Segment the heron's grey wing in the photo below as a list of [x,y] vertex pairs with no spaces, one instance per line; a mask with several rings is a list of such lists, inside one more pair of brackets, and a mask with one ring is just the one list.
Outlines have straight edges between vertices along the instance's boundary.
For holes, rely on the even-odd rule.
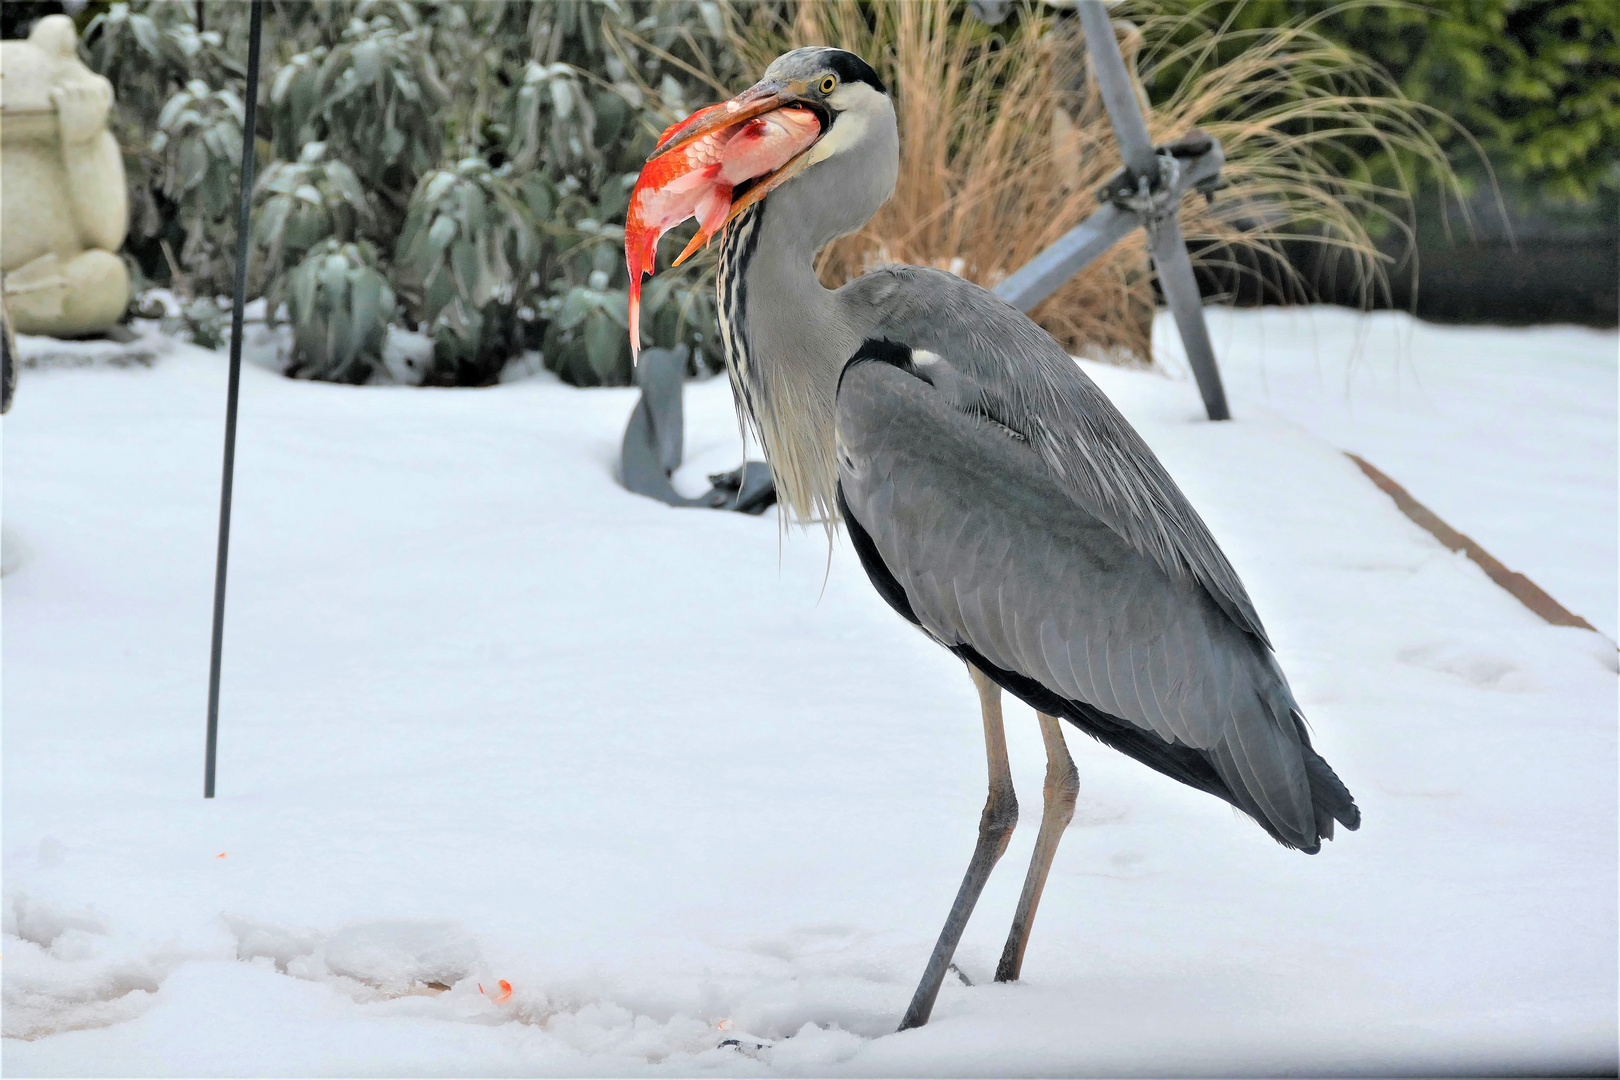
[[[1290,691],[1266,644],[1234,621],[1200,581],[1166,570],[1059,483],[1039,451],[1007,425],[957,406],[937,385],[951,382],[925,355],[919,365],[854,361],[845,369],[836,400],[840,499],[852,536],[881,592],[924,630],[1041,710],[1064,716],[1090,733],[1167,774],[1226,798],[1289,845],[1315,851],[1337,817],[1352,826],[1348,793],[1315,792],[1317,767]],[[931,360],[962,374],[949,359]]]
[[1089,378],[1043,329],[1003,299],[954,275],[924,267],[891,266],[861,276],[839,291],[855,305],[885,313],[867,337],[894,341],[943,357],[956,386],[941,382],[941,391],[959,398],[954,403],[987,416],[1020,434],[1040,457],[1058,485],[1139,551],[1173,576],[1196,580],[1235,624],[1270,645],[1265,630],[1241,582],[1203,521],[1145,443]]

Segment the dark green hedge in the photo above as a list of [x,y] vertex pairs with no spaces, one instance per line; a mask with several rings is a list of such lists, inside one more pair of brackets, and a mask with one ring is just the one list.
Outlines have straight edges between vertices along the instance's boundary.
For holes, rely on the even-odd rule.
[[[1580,204],[1609,198],[1620,185],[1620,0],[1430,0],[1413,3],[1351,3],[1332,5],[1314,0],[1169,0],[1148,6],[1198,14],[1205,25],[1256,28],[1310,17],[1324,34],[1378,62],[1408,96],[1459,122],[1480,144],[1504,182],[1536,200]],[[1446,145],[1461,173],[1476,172],[1477,158],[1460,132],[1437,116],[1432,129]],[[1176,73],[1164,72],[1158,81],[1171,85]]]

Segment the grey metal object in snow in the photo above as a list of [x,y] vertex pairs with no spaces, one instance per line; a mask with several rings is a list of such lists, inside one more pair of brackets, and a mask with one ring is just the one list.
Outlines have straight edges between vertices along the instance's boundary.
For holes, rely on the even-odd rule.
[[688,498],[676,492],[670,476],[682,461],[684,429],[682,391],[689,350],[684,345],[671,349],[654,348],[643,351],[637,365],[637,379],[643,391],[627,425],[621,445],[620,480],[631,491],[675,506],[729,509],[757,515],[777,501],[768,468],[763,462],[748,462],[734,471],[710,476],[711,490],[703,496]]
[[1203,314],[1201,299],[1176,214],[1182,197],[1189,189],[1213,193],[1224,159],[1218,141],[1198,131],[1167,147],[1154,148],[1105,6],[1100,0],[1082,0],[1077,4],[1091,62],[1125,165],[1101,190],[1102,208],[993,290],[1026,313],[1134,228],[1144,227],[1164,298],[1174,317],[1210,420],[1226,420],[1230,416]]

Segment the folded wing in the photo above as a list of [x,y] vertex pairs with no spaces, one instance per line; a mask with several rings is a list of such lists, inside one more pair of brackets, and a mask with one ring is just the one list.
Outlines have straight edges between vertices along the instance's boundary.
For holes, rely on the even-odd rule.
[[847,525],[880,592],[931,636],[996,678],[1008,690],[1178,780],[1218,795],[1249,813],[1281,843],[1314,852],[1337,820],[1352,828],[1359,819],[1349,795],[1310,746],[1299,710],[1254,618],[1234,617],[1232,596],[1216,596],[1198,575],[1140,549],[1129,533],[1074,493],[1075,477],[1059,474],[1017,410],[997,411],[971,364],[943,352],[908,347],[857,354],[839,383],[837,416],[840,493]]

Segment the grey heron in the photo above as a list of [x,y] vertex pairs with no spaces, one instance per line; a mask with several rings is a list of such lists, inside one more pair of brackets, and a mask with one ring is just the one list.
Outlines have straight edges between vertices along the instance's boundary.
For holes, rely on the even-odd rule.
[[1079,784],[1060,720],[1169,777],[1237,806],[1283,846],[1314,854],[1338,825],[1357,829],[1360,814],[1348,790],[1313,747],[1303,717],[1243,584],[1194,509],[1138,434],[1055,340],[1009,303],[951,273],[919,266],[881,266],[832,291],[820,285],[813,262],[824,245],[863,226],[894,191],[900,158],[896,114],[883,82],[867,62],[847,51],[811,46],[779,56],[756,86],[665,131],[632,202],[625,242],[635,290],[661,232],[690,215],[704,222],[694,245],[720,234],[718,292],[721,334],[739,413],[763,444],[788,520],[844,525],[873,586],[901,616],[965,662],[980,698],[990,787],[974,854],[900,1029],[926,1023],[966,923],[1018,820],[1000,710],[1003,690],[1035,708],[1048,758],[1041,825],[996,979],[1016,980],[1057,844],[1072,818]]

